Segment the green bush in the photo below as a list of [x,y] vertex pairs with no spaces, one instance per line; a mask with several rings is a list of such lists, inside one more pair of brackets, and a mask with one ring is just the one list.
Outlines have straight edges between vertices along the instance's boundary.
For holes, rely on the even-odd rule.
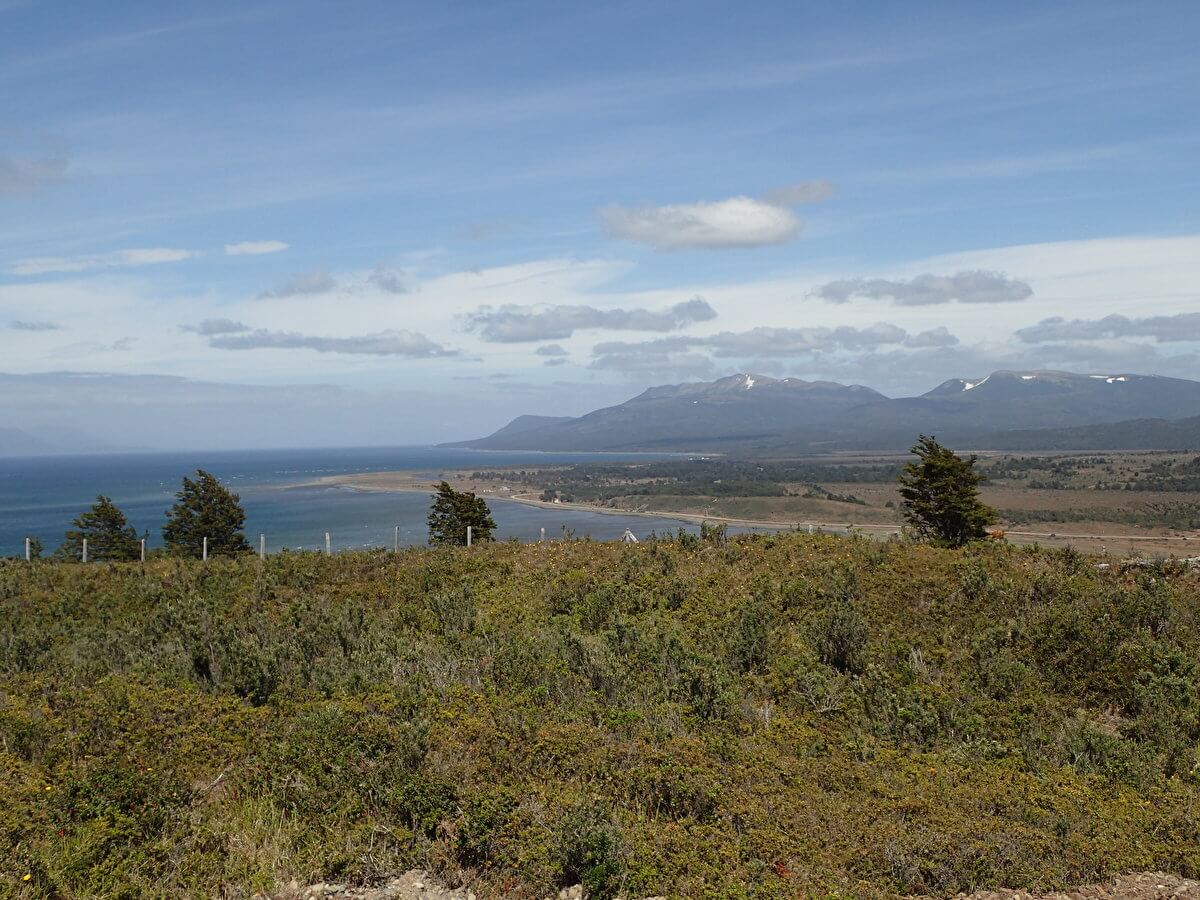
[[559,873],[559,884],[566,885],[582,884],[586,897],[598,900],[609,900],[617,895],[623,869],[620,833],[609,817],[595,805],[585,804],[568,811],[562,818],[555,830],[555,852]]
[[861,674],[866,666],[866,650],[869,636],[866,621],[854,606],[847,603],[839,603],[828,610],[815,625],[814,641],[821,661],[845,674]]
[[593,896],[940,895],[982,887],[1056,888],[1123,870],[1160,868],[1199,873],[1200,599],[1196,573],[1179,566],[1099,571],[1085,557],[988,544],[962,551],[800,534],[620,545],[578,541],[322,556],[314,554],[94,566],[0,563],[0,896],[249,896],[295,879],[368,883],[419,864],[490,893],[539,896],[581,880]]

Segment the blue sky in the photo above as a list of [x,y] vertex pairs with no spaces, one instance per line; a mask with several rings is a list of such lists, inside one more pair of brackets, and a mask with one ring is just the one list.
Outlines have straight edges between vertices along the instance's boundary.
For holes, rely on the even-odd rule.
[[[346,436],[366,440],[420,440],[473,434],[520,412],[577,413],[662,382],[753,371],[860,382],[900,395],[999,368],[1147,371],[1200,378],[1200,91],[1200,8],[1194,3],[375,3],[0,3],[0,372],[41,377],[63,371],[121,375],[127,392],[148,375],[187,378],[192,395],[219,408],[217,383],[275,388],[309,385],[385,401],[406,424],[382,435],[374,425]],[[7,412],[36,425],[45,400]]]

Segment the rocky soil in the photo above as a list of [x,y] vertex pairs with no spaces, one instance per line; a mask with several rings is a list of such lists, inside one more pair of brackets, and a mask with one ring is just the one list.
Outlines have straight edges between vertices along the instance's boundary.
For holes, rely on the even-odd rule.
[[[453,889],[447,887],[426,871],[412,870],[381,885],[373,887],[353,887],[330,883],[301,886],[295,883],[272,895],[272,900],[316,900],[322,898],[341,900],[498,900],[495,895],[477,895],[473,890],[466,888]],[[582,886],[576,886],[560,890],[557,894],[548,896],[545,900],[583,900]],[[659,896],[645,900],[666,900]]]
[[1193,880],[1156,872],[1123,875],[1104,883],[1082,887],[1063,892],[1037,893],[1015,890],[980,891],[969,895],[970,900],[1166,900],[1170,898],[1200,898],[1200,881]]
[[[1123,875],[1104,883],[1082,887],[1063,892],[1037,893],[1010,889],[982,891],[958,897],[967,900],[1172,900],[1176,898],[1200,898],[1200,882],[1163,873],[1152,872]],[[484,897],[467,888],[452,889],[445,886],[427,872],[412,870],[382,885],[367,888],[325,883],[303,886],[294,883],[272,895],[272,900],[316,900],[320,898],[345,898],[355,900],[498,900],[492,896]],[[561,890],[546,900],[583,900],[582,887],[577,886]],[[665,898],[647,898],[647,900],[665,900]]]

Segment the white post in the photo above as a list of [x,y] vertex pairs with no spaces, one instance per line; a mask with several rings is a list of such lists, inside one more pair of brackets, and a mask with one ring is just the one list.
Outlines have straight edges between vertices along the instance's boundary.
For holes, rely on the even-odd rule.
[[82,538],[82,562],[87,564],[88,558],[88,542],[86,538]]
[[327,556],[331,555],[331,537],[330,532],[325,532],[325,552]]
[[146,539],[144,538],[140,540],[140,561],[144,564],[146,557]]
[[398,554],[400,547],[400,526],[396,525],[394,531],[394,552]]
[[808,527],[808,534],[811,534],[810,535],[814,533],[814,524],[809,522]]
[[265,560],[266,552],[266,542],[265,533],[260,533],[259,538],[259,554],[260,560]]
[[25,539],[25,561],[30,562],[32,558],[31,538],[27,537]]
[[467,526],[466,539],[466,546],[471,548],[472,544],[472,533],[473,529],[472,526]]
[[202,560],[207,562],[208,556],[208,538],[204,536],[202,547]]
[[540,542],[545,542],[545,528],[544,526],[540,528]]

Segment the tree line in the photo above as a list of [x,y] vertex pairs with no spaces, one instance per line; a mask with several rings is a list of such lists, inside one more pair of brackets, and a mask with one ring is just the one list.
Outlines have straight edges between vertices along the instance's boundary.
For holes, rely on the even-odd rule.
[[[979,501],[978,487],[985,477],[975,469],[976,457],[962,458],[932,438],[922,435],[912,450],[917,459],[903,468],[899,480],[906,522],[916,537],[954,548],[987,537],[987,528],[998,521],[997,511]],[[230,556],[251,551],[244,534],[246,514],[238,495],[226,488],[214,474],[198,468],[194,478],[185,476],[161,531],[166,553],[180,557]],[[146,532],[139,534],[109,496],[99,495],[91,508],[74,519],[53,559],[83,560],[85,540],[88,561],[135,561],[141,558]],[[427,522],[430,545],[460,545],[493,540],[496,524],[485,501],[471,492],[455,491],[444,479],[436,486]],[[30,555],[41,556],[41,542],[33,542]]]
[[[207,549],[208,555],[233,555],[251,550],[244,534],[246,515],[238,494],[232,492],[212,473],[199,468],[193,477],[184,477],[161,531],[165,552],[175,556],[201,558]],[[139,533],[121,509],[107,495],[98,495],[91,507],[73,520],[60,546],[51,555],[51,559],[83,561],[86,541],[86,560],[118,562],[141,559],[143,541],[148,540],[149,532]],[[41,557],[43,549],[39,540],[30,538],[30,556]]]
[[[212,473],[199,468],[193,477],[184,477],[161,531],[165,552],[174,556],[200,558],[204,556],[232,556],[251,551],[244,532],[246,514],[239,495],[231,491]],[[60,546],[51,555],[51,559],[83,561],[86,541],[86,560],[100,562],[138,561],[142,555],[143,541],[148,540],[149,532],[139,533],[121,509],[107,495],[98,495],[91,507],[73,520]],[[466,545],[469,527],[472,542],[493,541],[496,525],[484,500],[472,493],[456,491],[443,480],[436,488],[428,519],[429,543],[436,545]],[[44,554],[40,540],[30,538],[30,555],[36,559]]]

